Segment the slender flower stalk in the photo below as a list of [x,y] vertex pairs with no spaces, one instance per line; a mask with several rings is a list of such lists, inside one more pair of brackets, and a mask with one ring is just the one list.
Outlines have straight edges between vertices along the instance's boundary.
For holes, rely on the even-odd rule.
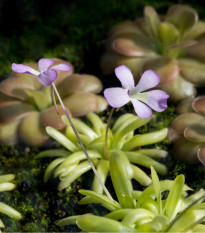
[[[58,76],[57,70],[65,71],[69,71],[70,70],[70,66],[65,64],[60,64],[53,66],[54,61],[55,60],[43,58],[45,59],[40,59],[38,63],[39,67],[39,72],[32,68],[28,66],[20,64],[17,64],[13,63],[12,66],[12,70],[19,73],[27,73],[36,76],[38,80],[42,85],[47,86],[51,86],[56,94],[60,103],[69,122],[71,126],[82,149],[85,154],[88,161],[92,169],[98,180],[104,191],[108,197],[111,201],[114,201],[112,197],[102,181],[95,167],[86,150],[75,128],[73,124],[66,108],[60,96],[54,83]],[[55,105],[55,98],[53,94],[53,99]],[[58,114],[58,109],[57,112]]]
[[52,83],[52,86],[57,96],[62,107],[67,118],[68,119],[71,126],[81,147],[86,156],[87,159],[90,164],[93,171],[102,187],[106,194],[110,199],[112,201],[114,201],[112,197],[102,181],[97,171],[84,146],[74,126],[70,117],[69,116],[67,109],[66,109],[62,100],[60,96],[54,83]]

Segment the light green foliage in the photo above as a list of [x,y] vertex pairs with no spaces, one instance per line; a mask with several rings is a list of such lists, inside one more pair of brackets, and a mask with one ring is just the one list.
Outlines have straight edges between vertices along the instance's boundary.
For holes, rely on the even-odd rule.
[[[111,212],[103,217],[96,216],[91,214],[87,214],[79,216],[68,217],[58,221],[56,225],[63,226],[76,223],[81,230],[90,232],[94,231],[101,232],[155,232],[191,232],[204,232],[205,226],[201,224],[205,217],[205,204],[203,201],[205,198],[205,191],[202,189],[188,197],[188,191],[192,190],[184,183],[185,181],[184,175],[178,175],[175,180],[169,180],[159,181],[157,174],[152,166],[151,169],[152,184],[143,191],[135,191],[130,184],[131,178],[131,168],[126,168],[126,164],[122,163],[122,161],[126,161],[126,155],[117,151],[113,151],[110,156],[110,172],[114,188],[117,196],[118,202],[111,203],[109,199],[104,195],[95,193],[94,191],[80,190],[80,194],[87,195],[78,204],[100,203]],[[116,179],[115,171],[118,171],[118,179]]]
[[[0,192],[6,191],[10,191],[14,189],[15,188],[15,184],[12,183],[13,180],[15,176],[12,174],[8,174],[6,175],[1,175],[0,178]],[[8,205],[3,203],[4,202],[0,202],[0,213],[6,214],[7,215],[12,218],[19,220],[22,217],[20,213]],[[0,220],[0,228],[4,228],[5,227],[1,219]]]
[[[142,149],[141,147],[153,144],[162,141],[167,135],[167,128],[162,129],[157,131],[145,134],[134,134],[135,130],[149,122],[152,118],[146,119],[142,119],[132,114],[125,114],[118,118],[111,129],[108,130],[107,147],[107,151],[105,144],[106,125],[95,113],[90,113],[86,116],[90,123],[87,124],[80,120],[73,118],[72,120],[74,125],[77,130],[82,141],[88,153],[96,167],[99,174],[103,182],[105,183],[110,169],[110,163],[109,159],[110,155],[113,151],[117,151],[125,156],[127,169],[131,168],[132,172],[130,175],[142,185],[146,186],[150,184],[151,180],[147,174],[137,166],[133,164],[137,164],[149,168],[153,166],[158,173],[162,175],[166,174],[167,170],[166,166],[156,161],[158,159],[166,157],[167,152],[159,149]],[[50,163],[45,172],[44,181],[47,181],[53,173],[55,177],[59,176],[60,180],[59,188],[62,189],[69,187],[71,183],[84,173],[91,169],[90,165],[87,161],[86,156],[79,145],[72,129],[69,125],[67,119],[64,115],[61,119],[69,126],[67,126],[65,135],[59,131],[51,127],[46,128],[47,133],[67,149],[66,151],[62,150],[52,150],[44,151],[38,154],[37,158],[50,157],[58,157]],[[103,191],[96,177],[95,177],[93,182],[92,189],[101,195]]]

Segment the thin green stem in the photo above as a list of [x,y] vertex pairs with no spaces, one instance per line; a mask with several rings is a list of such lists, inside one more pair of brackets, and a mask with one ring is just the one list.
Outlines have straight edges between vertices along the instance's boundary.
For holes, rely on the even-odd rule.
[[108,158],[108,132],[111,121],[112,116],[114,111],[114,108],[112,108],[109,115],[107,122],[106,130],[105,137],[104,153],[104,156],[107,160]]
[[87,159],[94,173],[98,179],[98,180],[106,194],[112,202],[113,201],[114,201],[112,197],[102,181],[97,171],[84,146],[73,124],[66,108],[64,105],[64,104],[60,96],[54,83],[52,83],[52,86],[58,98],[61,105],[68,120],[75,134],[79,144],[80,144],[81,147],[86,156]]

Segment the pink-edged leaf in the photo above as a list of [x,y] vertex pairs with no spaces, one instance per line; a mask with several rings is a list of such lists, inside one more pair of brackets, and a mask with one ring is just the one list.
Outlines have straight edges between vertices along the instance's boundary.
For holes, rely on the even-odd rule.
[[2,124],[6,123],[11,122],[24,117],[34,111],[35,111],[35,108],[31,105],[24,103],[23,103],[19,101],[6,101],[0,103],[0,123]]
[[116,87],[117,88],[108,88],[104,90],[104,95],[110,106],[115,107],[113,108],[117,108],[121,107],[126,104],[130,101],[130,98],[128,94],[128,90],[126,89],[124,89]]
[[202,146],[202,147],[198,149],[197,156],[200,162],[204,165],[205,165],[205,146]]
[[70,66],[67,64],[57,64],[59,65],[55,65],[51,67],[51,69],[63,71],[67,71],[71,70],[71,66]]
[[54,82],[56,80],[58,75],[56,71],[52,69],[48,69],[48,70],[42,73],[38,76],[38,80],[42,85],[47,86],[51,85],[53,81]]
[[14,72],[21,73],[26,73],[37,76],[39,73],[39,72],[32,68],[28,66],[21,64],[17,64],[13,63],[12,65],[12,69]]
[[146,94],[147,96],[147,100],[145,102],[143,101],[145,103],[154,110],[158,112],[160,112],[164,111],[167,107],[167,100],[169,97],[169,95],[165,92],[161,90],[154,90],[144,93],[140,93],[141,95]]
[[9,96],[15,97],[19,99],[23,100],[27,99],[27,96],[24,90],[27,89],[32,89],[34,88],[33,85],[20,78],[11,77],[5,80],[0,83],[0,91],[5,94]]
[[179,103],[177,106],[176,110],[177,114],[181,114],[191,112],[193,112],[192,103],[194,99],[194,97],[191,97],[187,98]]
[[177,4],[179,5],[174,5],[169,8],[165,21],[169,22],[175,25],[179,28],[181,32],[183,32],[191,28],[198,20],[198,15],[196,11],[192,8],[188,6]]
[[195,98],[192,104],[193,109],[197,112],[201,114],[205,115],[205,96],[199,96],[201,97],[197,97],[196,100]]
[[148,106],[141,102],[136,99],[132,98],[130,99],[133,105],[135,111],[137,115],[141,118],[146,119],[152,116],[152,111]]
[[144,13],[146,22],[149,26],[151,29],[153,36],[158,36],[158,28],[160,21],[159,17],[157,13],[154,8],[150,6],[146,6],[144,9]]
[[97,104],[96,108],[94,112],[98,112],[96,113],[104,111],[108,106],[108,104],[107,100],[103,97],[99,95],[96,95]]
[[170,95],[170,100],[174,102],[178,102],[185,99],[186,98],[191,96],[191,97],[195,96],[196,92],[196,90],[193,84],[187,81],[180,76],[179,76],[172,82],[168,83],[161,86],[161,82],[160,84],[161,88]]
[[96,110],[97,106],[97,102],[96,95],[92,94],[93,93],[80,92],[76,92],[74,93],[63,100],[63,101],[65,105],[70,111],[74,117],[82,116],[86,115],[90,112],[92,112]]
[[44,58],[43,58],[39,60],[38,63],[39,68],[40,72],[41,73],[42,73],[48,70],[51,65],[53,65],[54,61],[55,60]]
[[12,122],[4,124],[0,124],[0,142],[1,144],[12,145],[16,144],[18,141],[18,127],[21,120],[19,119],[20,120],[16,120]]
[[46,145],[44,144],[48,143],[50,137],[48,135],[45,130],[45,127],[41,124],[40,120],[40,116],[39,112],[33,112],[21,120],[18,131],[20,139],[26,144],[30,146],[36,147],[40,147]]
[[144,72],[136,87],[133,89],[137,92],[141,92],[154,87],[159,84],[160,80],[160,78],[155,72],[151,70],[148,70]]
[[201,145],[198,143],[189,141],[183,137],[178,139],[174,142],[173,149],[174,153],[173,154],[179,158],[181,160],[189,164],[192,164],[197,162],[198,161],[197,156],[198,149],[199,149]]
[[179,59],[179,64],[180,72],[183,77],[184,78],[188,81],[189,81],[195,85],[200,86],[204,86],[205,84],[205,74],[204,76],[205,70],[205,66],[204,62],[201,62],[195,59],[190,59],[191,58],[187,59]]
[[[83,76],[84,75],[76,74],[72,74],[70,75],[64,79],[59,83],[58,82],[56,86],[61,97],[62,98],[63,98],[77,91],[82,90],[82,89],[85,84],[85,80]],[[58,80],[57,78],[56,82]]]
[[97,93],[101,92],[103,88],[102,83],[99,78],[98,78],[95,76],[87,74],[80,75],[83,77],[83,78],[85,82],[84,81],[84,85],[78,90],[85,92]]
[[[59,113],[56,112],[55,106],[53,106],[49,108],[42,111],[40,115],[40,119],[44,126],[50,126],[58,130],[64,129],[63,128],[67,125],[62,121],[61,117],[64,113],[65,115],[63,108],[62,110],[62,106],[58,104],[57,107]],[[71,114],[69,110],[67,109],[68,112],[71,117]]]
[[144,65],[142,69],[143,72],[147,70],[152,70],[156,72],[159,76],[160,77],[160,81],[159,86],[163,86],[165,84],[172,82],[178,78],[179,73],[179,69],[177,61],[175,59],[165,58],[156,58],[154,59],[148,60]]
[[186,52],[185,56],[190,57],[196,58],[197,60],[201,60],[202,62],[203,63],[205,59],[205,53],[204,55],[205,45],[205,38],[204,36],[202,37],[198,40],[198,43],[192,46],[187,48],[186,51]]
[[184,130],[191,125],[204,120],[204,117],[196,113],[185,113],[180,115],[172,122],[171,126],[177,133],[182,134],[183,134]]
[[[204,142],[205,144],[205,124],[202,124],[204,123],[202,122],[197,123],[196,121],[196,123],[188,127],[184,130],[184,137],[188,140],[193,142],[197,142],[201,143]],[[205,120],[204,122],[205,123]]]
[[122,87],[126,88],[126,89],[130,90],[134,88],[134,80],[131,70],[127,67],[128,66],[122,65],[116,68],[115,69],[115,73],[117,77],[120,81],[122,85]]
[[136,37],[135,39],[129,38],[119,38],[113,41],[111,47],[112,45],[113,50],[120,54],[124,55],[125,56],[156,56],[155,52],[150,48],[150,41],[146,41],[148,40],[146,38]]

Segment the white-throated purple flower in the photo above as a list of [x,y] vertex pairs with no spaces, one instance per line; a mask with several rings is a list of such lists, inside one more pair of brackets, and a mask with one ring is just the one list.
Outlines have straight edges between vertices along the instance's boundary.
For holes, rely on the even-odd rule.
[[[57,79],[58,75],[56,70],[64,71],[68,71],[72,68],[69,65],[65,64],[60,64],[53,66],[52,65],[54,64],[54,60],[45,58],[43,58],[38,61],[38,63],[39,71],[36,70],[28,66],[21,64],[17,64],[13,63],[12,65],[12,69],[14,72],[21,73],[27,73],[32,75],[37,76],[38,80],[42,85],[47,86],[51,85],[53,81],[54,82]],[[53,67],[50,67],[51,66]]]
[[114,88],[108,88],[104,90],[104,95],[108,102],[112,107],[117,108],[121,107],[131,101],[134,107],[136,114],[141,118],[145,119],[151,117],[152,113],[151,107],[154,111],[160,112],[164,111],[167,107],[167,99],[170,96],[165,92],[161,90],[152,90],[145,92],[144,91],[154,87],[159,84],[160,80],[159,76],[152,70],[148,70],[144,72],[141,78],[135,87],[133,76],[130,69],[126,65],[121,65],[115,69],[115,73],[117,77],[121,83],[123,88],[116,87]]

